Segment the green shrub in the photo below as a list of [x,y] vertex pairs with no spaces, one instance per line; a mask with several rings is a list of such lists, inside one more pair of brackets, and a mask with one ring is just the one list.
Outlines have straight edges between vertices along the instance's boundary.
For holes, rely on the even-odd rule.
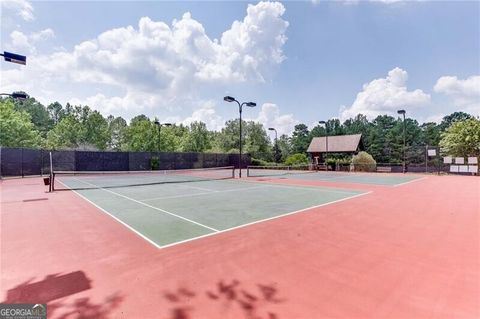
[[351,164],[352,160],[351,158],[341,158],[336,160],[336,164],[343,165],[347,165]]
[[308,164],[308,159],[306,155],[301,153],[298,153],[288,156],[285,162],[286,165],[297,165]]
[[355,170],[356,171],[375,171],[376,169],[376,162],[371,155],[366,152],[362,151],[363,152],[360,152],[352,158],[352,163],[354,164]]
[[150,161],[151,170],[158,170],[160,165],[160,162],[158,157],[152,157]]
[[258,166],[265,166],[276,165],[273,163],[271,163],[267,161],[261,159],[251,158],[251,165]]

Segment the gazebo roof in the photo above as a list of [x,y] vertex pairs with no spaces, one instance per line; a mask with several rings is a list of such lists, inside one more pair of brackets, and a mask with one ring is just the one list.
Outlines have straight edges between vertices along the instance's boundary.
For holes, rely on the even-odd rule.
[[[328,153],[352,152],[356,152],[360,146],[362,134],[354,134],[352,135],[346,135],[328,136]],[[306,152],[313,153],[322,153],[326,152],[326,137],[314,137],[311,142]]]

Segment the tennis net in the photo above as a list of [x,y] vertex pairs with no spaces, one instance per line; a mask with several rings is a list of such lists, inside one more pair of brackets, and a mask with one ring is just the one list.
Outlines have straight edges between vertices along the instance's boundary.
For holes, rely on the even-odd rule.
[[250,177],[274,176],[278,176],[290,174],[299,174],[310,173],[317,172],[309,165],[295,165],[291,166],[281,165],[277,166],[273,165],[271,166],[247,166],[247,176]]
[[53,190],[75,190],[104,188],[118,188],[125,187],[144,186],[169,183],[179,183],[229,179],[234,178],[235,170],[233,166],[226,167],[204,168],[193,169],[171,170],[141,171],[56,171],[51,175]]

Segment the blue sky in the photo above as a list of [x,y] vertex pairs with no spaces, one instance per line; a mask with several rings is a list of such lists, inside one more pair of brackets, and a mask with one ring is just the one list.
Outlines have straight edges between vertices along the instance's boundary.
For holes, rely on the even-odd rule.
[[103,113],[129,118],[140,113],[170,121],[187,124],[195,120],[203,120],[211,129],[220,129],[226,120],[236,117],[239,110],[221,100],[227,93],[241,100],[252,100],[258,103],[258,108],[246,110],[244,116],[278,128],[280,133],[290,133],[296,123],[304,123],[311,127],[318,120],[337,117],[343,120],[360,112],[372,118],[379,114],[395,114],[398,108],[406,108],[409,115],[421,121],[437,121],[444,115],[461,110],[480,116],[480,1],[333,1],[259,2],[145,2],[109,1],[61,2],[9,0],[2,2],[2,49],[28,55],[27,67],[2,62],[1,91],[24,90],[46,104],[56,101],[63,103],[87,104]]

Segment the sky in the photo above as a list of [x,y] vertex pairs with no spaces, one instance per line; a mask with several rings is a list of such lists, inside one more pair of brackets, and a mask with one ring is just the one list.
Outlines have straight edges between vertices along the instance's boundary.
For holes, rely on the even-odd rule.
[[252,101],[258,103],[256,108],[243,108],[243,119],[259,121],[267,127],[275,127],[279,134],[291,134],[296,124],[303,123],[312,128],[320,120],[338,118],[342,121],[361,113],[372,119],[381,114],[397,115],[397,109],[405,109],[408,116],[421,122],[440,121],[442,117],[460,110],[480,117],[480,1],[415,1],[377,0],[253,2],[241,1],[179,1],[175,2],[155,1],[47,1],[1,0],[1,50],[27,55],[27,66],[1,62],[0,89],[3,94],[23,90],[46,105],[55,102],[88,105],[106,115],[121,116],[128,120],[140,114],[166,122],[189,124],[194,121],[204,121],[210,129],[220,130],[227,120],[238,118],[238,105],[223,101],[224,95],[230,95],[242,102]]

